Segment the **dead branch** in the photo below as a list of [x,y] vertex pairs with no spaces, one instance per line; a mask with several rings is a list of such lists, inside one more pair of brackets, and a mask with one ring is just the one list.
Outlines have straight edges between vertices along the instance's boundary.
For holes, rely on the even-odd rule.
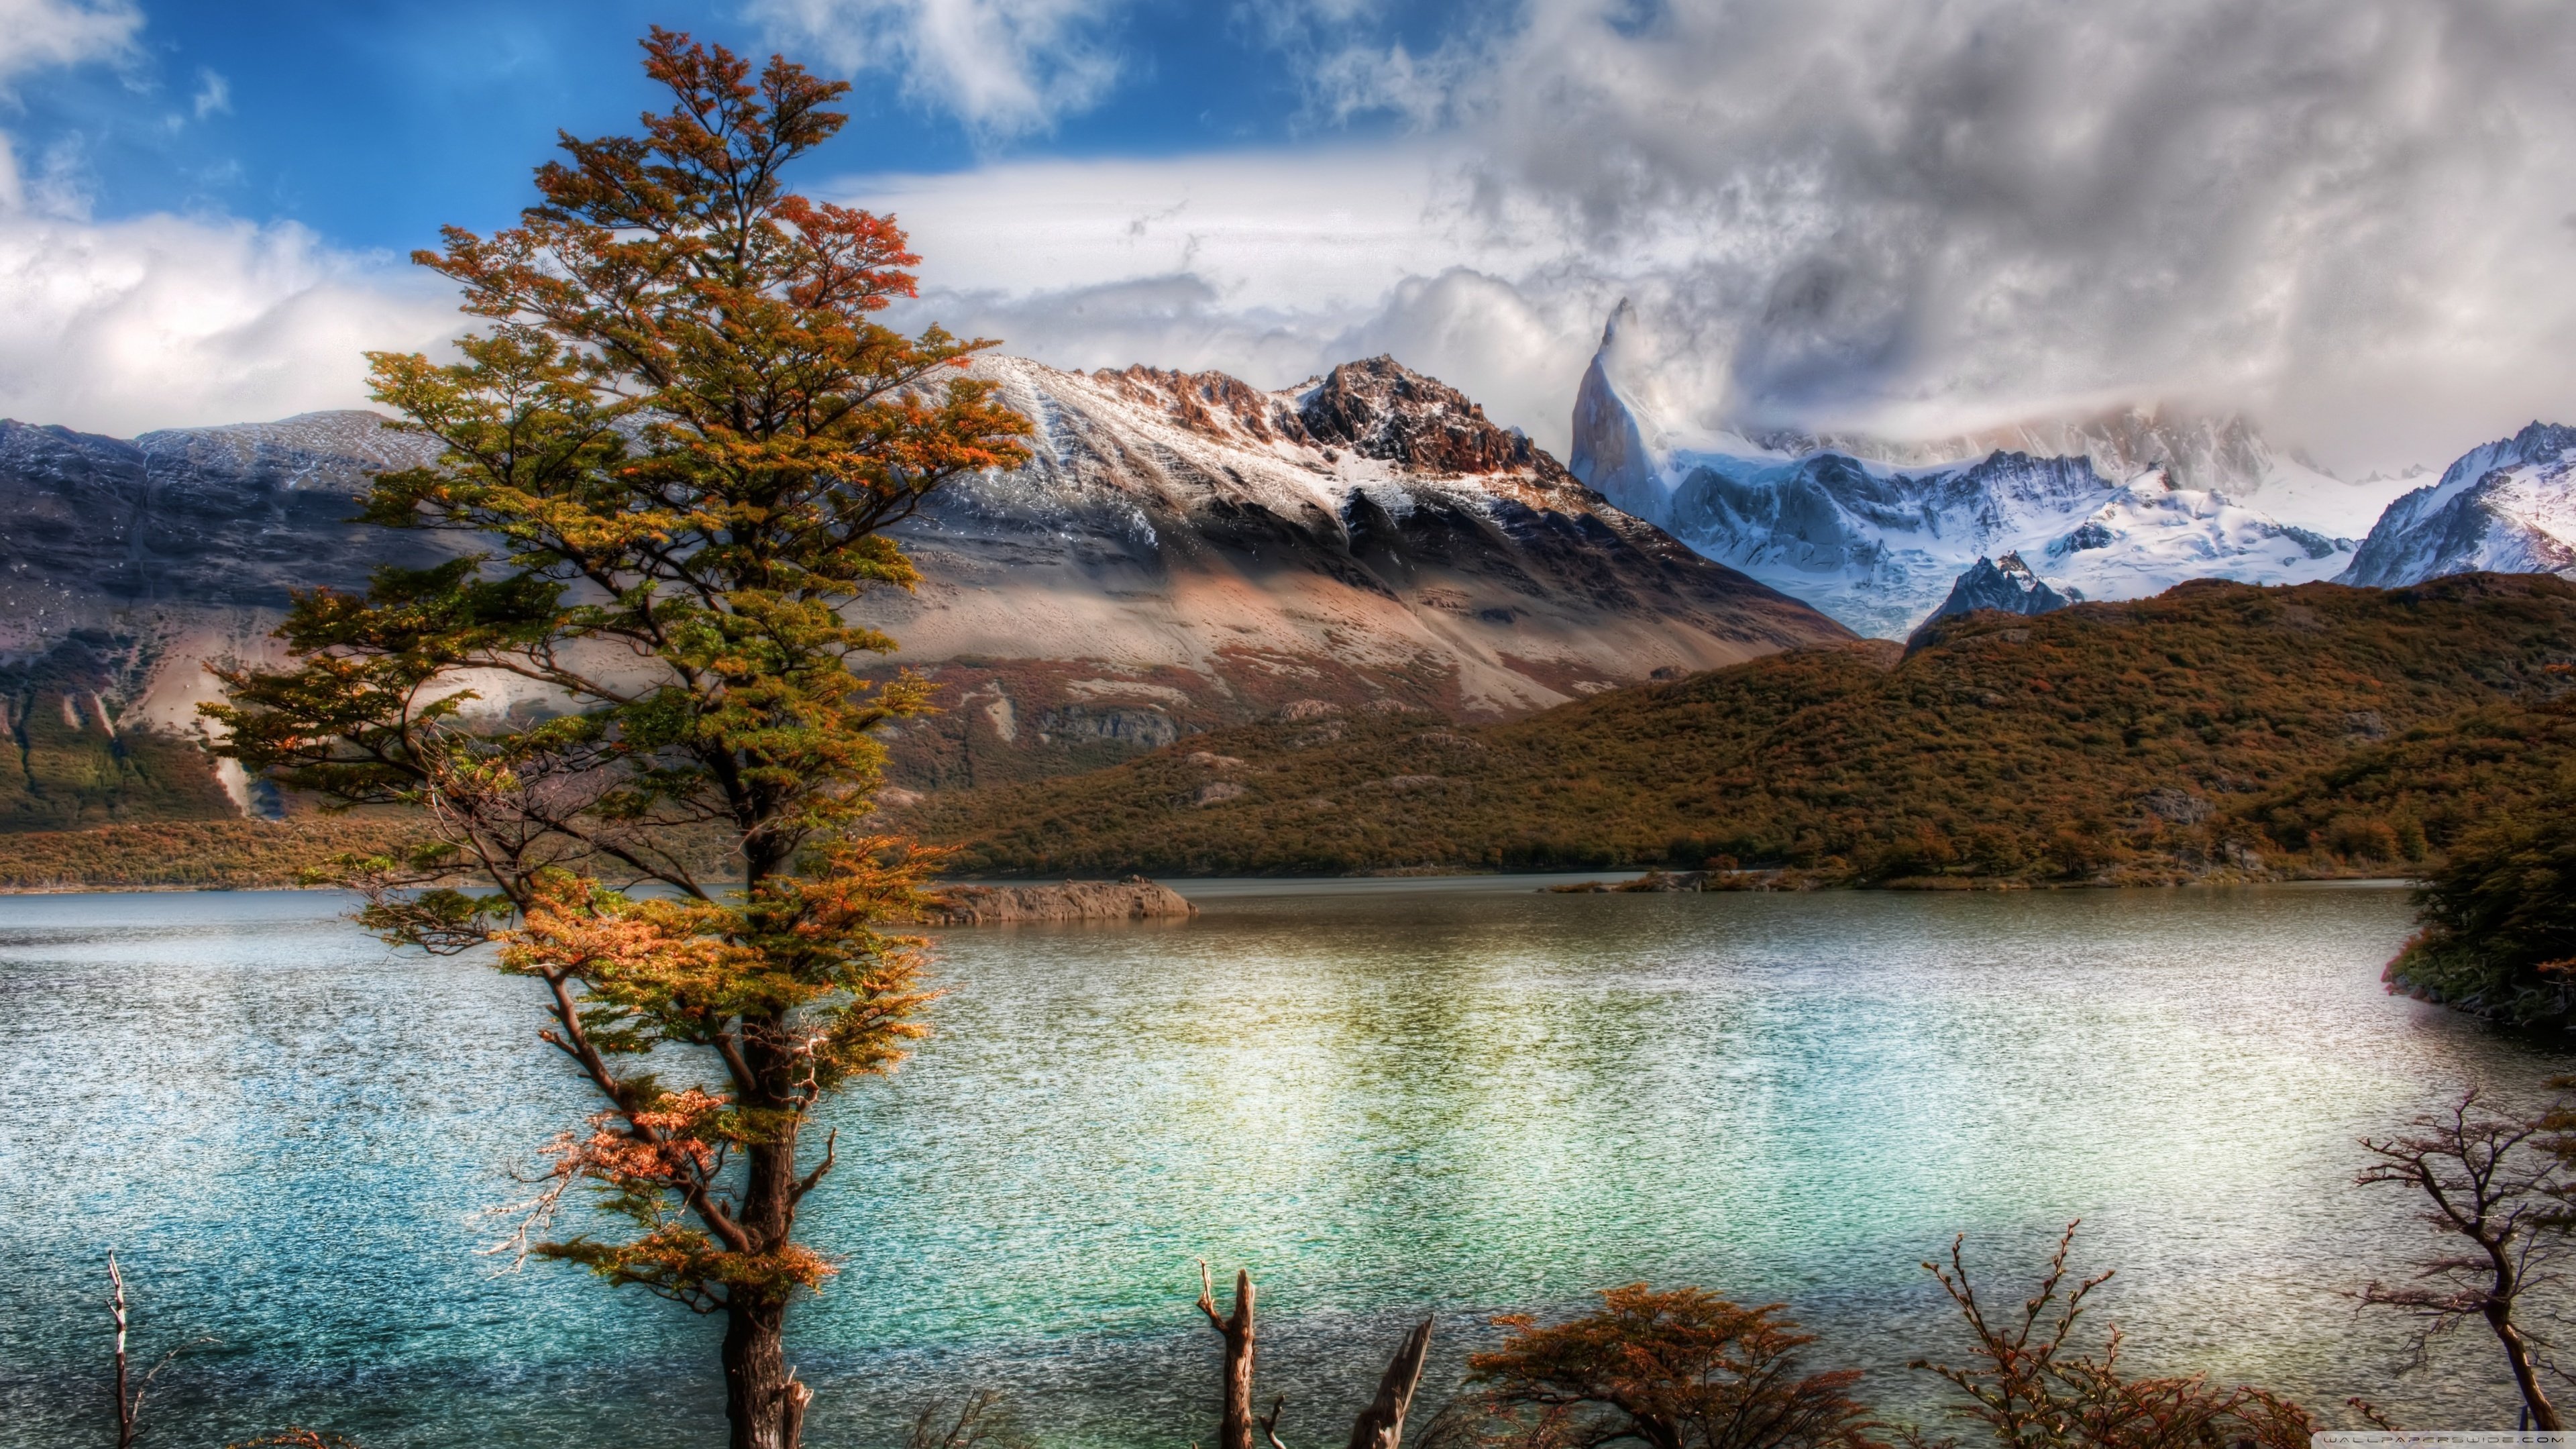
[[1371,1403],[1358,1415],[1350,1439],[1350,1449],[1400,1449],[1405,1420],[1422,1375],[1435,1321],[1428,1317],[1408,1334],[1390,1361]]

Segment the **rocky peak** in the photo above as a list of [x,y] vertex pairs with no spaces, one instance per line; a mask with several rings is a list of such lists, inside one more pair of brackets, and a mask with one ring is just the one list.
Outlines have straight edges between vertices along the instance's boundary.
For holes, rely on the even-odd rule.
[[1091,376],[1130,400],[1161,409],[1182,426],[1207,437],[1223,439],[1248,438],[1259,443],[1306,441],[1306,431],[1297,414],[1277,399],[1226,373],[1211,371],[1192,373],[1133,365],[1123,371],[1102,369]]
[[1299,416],[1313,440],[1436,475],[1483,474],[1534,467],[1550,478],[1565,476],[1560,465],[1517,432],[1504,430],[1487,419],[1482,408],[1451,387],[1409,369],[1385,356],[1340,365],[1299,399]]
[[1909,649],[1921,646],[1935,621],[1982,610],[1996,610],[2028,616],[2051,612],[2082,600],[2081,593],[2071,589],[2061,592],[2039,577],[2014,551],[1995,559],[1980,557],[1974,566],[1957,577],[1947,598],[1916,630],[1909,641]]

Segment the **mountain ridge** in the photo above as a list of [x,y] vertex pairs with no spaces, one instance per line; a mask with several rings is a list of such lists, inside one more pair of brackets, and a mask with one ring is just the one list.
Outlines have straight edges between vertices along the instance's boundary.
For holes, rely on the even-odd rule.
[[2342,573],[2380,507],[2412,483],[2345,484],[2274,448],[2245,417],[2139,405],[2028,421],[1938,439],[1906,441],[1835,432],[1687,430],[1670,426],[1623,375],[1638,369],[1629,339],[1635,309],[1617,307],[1576,393],[1569,467],[1621,508],[1664,525],[1695,548],[1811,603],[1867,634],[1901,638],[1930,613],[1974,560],[2013,551],[2047,570],[2051,584],[2097,598],[2147,597],[2195,576],[2268,584],[2318,581]]
[[[850,608],[903,644],[885,668],[918,670],[943,689],[946,713],[897,725],[888,740],[898,787],[1086,769],[1210,726],[1266,716],[1304,699],[1496,719],[1652,677],[1848,635],[1838,624],[1621,514],[1459,392],[1379,357],[1272,394],[1216,373],[1073,373],[989,355],[974,363],[1037,422],[1033,462],[1019,473],[963,480],[895,531],[924,576],[919,593],[880,592]],[[431,461],[435,447],[363,411],[111,439],[22,423],[0,424],[0,503],[18,523],[0,541],[0,691],[18,728],[22,791],[44,797],[25,720],[62,717],[112,819],[120,764],[153,734],[195,737],[195,704],[213,696],[206,660],[273,661],[272,630],[294,588],[361,588],[375,566],[427,564],[473,546],[467,539],[349,523],[371,471]],[[476,679],[482,709],[544,707],[522,680]],[[192,808],[251,808],[252,786],[233,773],[228,807],[191,794]],[[26,820],[64,818],[39,802]]]

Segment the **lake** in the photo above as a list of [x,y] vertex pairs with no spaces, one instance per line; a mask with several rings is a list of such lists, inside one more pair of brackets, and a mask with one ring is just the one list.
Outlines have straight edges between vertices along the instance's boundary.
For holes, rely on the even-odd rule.
[[[1337,1443],[1408,1323],[1442,1315],[1429,1392],[1445,1392],[1494,1312],[1567,1310],[1604,1285],[1697,1283],[1747,1302],[1783,1300],[1892,1415],[1935,1402],[1906,1358],[1957,1352],[1955,1325],[1920,1263],[1966,1232],[1973,1267],[1998,1301],[2018,1301],[2057,1229],[2081,1216],[2079,1267],[2120,1270],[2101,1298],[2139,1366],[2265,1383],[2330,1411],[2363,1393],[2412,1427],[2510,1428],[2516,1403],[2489,1341],[2466,1331],[2404,1376],[2400,1323],[2354,1313],[2348,1293],[2421,1241],[2400,1194],[2351,1187],[2361,1133],[2386,1131],[2472,1079],[2526,1101],[2576,1057],[2382,992],[2377,973],[2410,929],[2407,894],[2383,886],[1941,895],[1550,895],[1526,880],[1194,883],[1195,922],[940,931],[938,1034],[895,1078],[860,1086],[836,1112],[843,1166],[806,1208],[807,1235],[845,1270],[791,1321],[791,1358],[819,1392],[809,1443],[894,1445],[913,1406],[976,1385],[1001,1389],[1042,1444],[1173,1446],[1211,1441],[1217,1341],[1192,1310],[1199,1257],[1261,1283],[1264,1394],[1285,1393],[1290,1446]],[[474,963],[394,953],[355,930],[328,894],[0,897],[0,1215],[0,1443],[106,1442],[104,1254],[118,1252],[135,1295],[138,1356],[185,1344],[147,1407],[146,1444],[212,1446],[295,1423],[350,1433],[372,1449],[721,1443],[713,1321],[543,1263],[512,1274],[481,1253],[541,1144],[589,1106],[534,1034],[535,988]]]

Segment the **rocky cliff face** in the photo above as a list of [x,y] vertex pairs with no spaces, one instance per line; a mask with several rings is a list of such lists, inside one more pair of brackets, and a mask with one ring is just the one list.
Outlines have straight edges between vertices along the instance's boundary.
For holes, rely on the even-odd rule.
[[2357,534],[2406,483],[2344,484],[2274,450],[2244,418],[2137,407],[2027,422],[1940,439],[1895,441],[1852,434],[1698,431],[1672,426],[1644,401],[1624,333],[1634,319],[1623,303],[1577,393],[1572,471],[1623,509],[1663,524],[1698,550],[1811,603],[1865,633],[1899,638],[1929,614],[1978,558],[2014,551],[2095,598],[2141,598],[2197,576],[2270,584],[2324,580],[2348,566]]
[[2576,579],[2576,436],[2576,428],[2533,423],[2512,438],[2484,445],[2455,461],[2436,484],[2411,492],[2391,505],[2366,538],[2339,582],[2391,588],[2467,571],[2550,572]]
[[[1305,702],[1475,718],[1507,716],[1622,684],[1847,636],[1833,622],[1617,511],[1456,391],[1380,357],[1276,394],[1219,374],[1069,373],[1010,358],[978,363],[1038,426],[1032,463],[1015,474],[967,480],[901,530],[925,578],[919,593],[881,595],[857,607],[905,645],[889,667],[918,669],[944,686],[944,713],[893,734],[897,783],[921,786],[1080,769],[1172,743],[1193,730],[1272,715]],[[178,430],[125,441],[0,422],[0,690],[24,766],[35,748],[28,721],[94,735],[81,749],[134,753],[150,729],[192,732],[209,658],[271,656],[270,630],[296,587],[359,588],[377,565],[434,562],[448,540],[348,524],[368,476],[425,460],[422,444],[367,413],[325,413],[256,426]],[[228,808],[200,790],[188,809]]]
[[423,460],[425,449],[369,412],[308,413],[273,424],[161,431],[127,441],[0,420],[0,637],[0,714],[9,726],[0,757],[0,830],[224,813],[252,802],[236,777],[229,799],[192,742],[195,702],[212,694],[202,666],[211,657],[263,658],[274,645],[266,637],[295,587],[358,587],[379,564],[426,562],[439,556],[437,540],[347,525],[371,473]]
[[1960,575],[1945,600],[1909,638],[1909,643],[1923,639],[1925,631],[1935,620],[1989,609],[2028,616],[2052,612],[2083,600],[2080,592],[2061,592],[2038,577],[2017,554],[2007,553],[1999,560],[1980,558],[1975,566]]
[[1080,374],[1004,357],[976,364],[1038,427],[1033,461],[1017,473],[969,481],[938,499],[899,535],[927,578],[918,594],[870,599],[860,610],[905,644],[894,665],[920,668],[948,686],[949,713],[901,728],[893,743],[907,784],[979,784],[1107,762],[1196,730],[1313,706],[1497,719],[1629,683],[1849,636],[1830,620],[1609,505],[1521,435],[1496,426],[1458,392],[1384,358],[1347,364],[1303,386],[1266,394],[1228,376],[1137,370]]

